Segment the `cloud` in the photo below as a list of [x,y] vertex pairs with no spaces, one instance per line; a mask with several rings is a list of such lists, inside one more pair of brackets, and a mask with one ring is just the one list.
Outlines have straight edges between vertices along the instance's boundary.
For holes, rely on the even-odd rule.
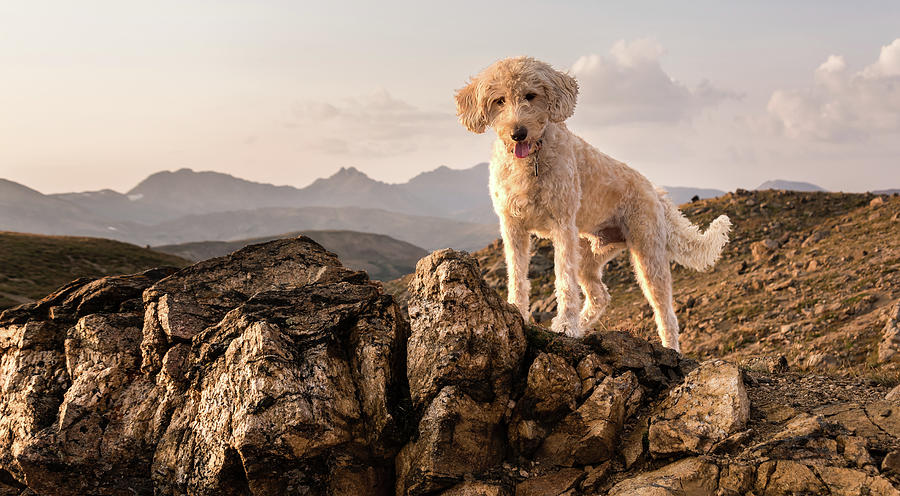
[[359,157],[383,157],[404,154],[417,149],[422,140],[451,126],[457,126],[455,116],[443,113],[426,111],[391,96],[387,91],[382,89],[367,95],[345,99],[337,103],[306,101],[297,103],[293,106],[290,118],[284,127],[299,131],[301,139],[306,147],[329,155]]
[[831,55],[815,70],[812,86],[803,89],[777,90],[772,94],[767,107],[769,113],[784,134],[790,137],[799,139],[837,142],[868,139],[876,135],[900,132],[900,37],[889,45],[883,46],[876,62],[855,73],[849,70],[843,56]]
[[652,39],[640,39],[629,42],[621,40],[613,45],[608,56],[595,54],[582,56],[572,65],[572,71],[579,81],[580,90],[578,120],[585,123],[602,125],[635,122],[666,122],[671,123],[690,119],[705,107],[714,105],[725,99],[738,98],[736,94],[716,88],[706,80],[693,89],[669,76],[659,64],[664,51],[660,43]]

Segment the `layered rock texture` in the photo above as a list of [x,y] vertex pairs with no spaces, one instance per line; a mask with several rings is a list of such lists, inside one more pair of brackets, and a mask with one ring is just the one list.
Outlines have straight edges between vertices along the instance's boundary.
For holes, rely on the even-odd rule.
[[900,402],[884,399],[887,388],[858,379],[796,374],[781,361],[760,359],[755,366],[741,367],[715,359],[699,363],[625,332],[601,331],[576,341],[528,324],[483,281],[477,261],[464,253],[444,249],[421,260],[410,283],[408,314],[363,273],[345,267],[308,237],[257,245],[180,270],[158,269],[135,275],[76,281],[38,302],[3,312],[0,324],[0,495],[571,495],[726,495],[853,494],[900,495]]

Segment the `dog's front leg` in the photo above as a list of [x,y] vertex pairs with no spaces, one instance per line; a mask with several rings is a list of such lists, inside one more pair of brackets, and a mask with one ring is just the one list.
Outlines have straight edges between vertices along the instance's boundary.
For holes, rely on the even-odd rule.
[[577,282],[577,273],[580,263],[579,243],[575,220],[572,219],[558,227],[552,234],[554,249],[555,284],[557,303],[557,314],[551,325],[551,330],[573,337],[580,337],[584,334],[580,324],[580,312],[582,304],[582,298]]
[[530,290],[530,281],[528,277],[528,272],[530,257],[530,234],[519,221],[501,215],[501,233],[503,240],[508,278],[508,302],[516,306],[527,323],[531,319],[529,302]]

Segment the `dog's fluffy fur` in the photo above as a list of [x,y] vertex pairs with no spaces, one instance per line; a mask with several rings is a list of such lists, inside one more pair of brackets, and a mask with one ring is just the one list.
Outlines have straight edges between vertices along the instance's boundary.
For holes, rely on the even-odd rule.
[[673,310],[670,259],[695,270],[706,270],[715,263],[728,239],[731,222],[723,215],[714,220],[704,234],[688,221],[664,193],[638,172],[604,154],[568,130],[563,122],[573,114],[578,90],[576,79],[534,58],[522,57],[500,60],[483,71],[456,94],[457,112],[462,124],[472,132],[483,133],[488,125],[499,135],[492,149],[490,189],[494,206],[499,217],[508,272],[508,298],[526,319],[530,319],[528,267],[530,255],[530,234],[553,240],[557,313],[551,329],[578,338],[597,321],[611,298],[601,278],[604,265],[622,250],[628,247],[637,279],[654,312],[662,345],[679,351],[679,327]]

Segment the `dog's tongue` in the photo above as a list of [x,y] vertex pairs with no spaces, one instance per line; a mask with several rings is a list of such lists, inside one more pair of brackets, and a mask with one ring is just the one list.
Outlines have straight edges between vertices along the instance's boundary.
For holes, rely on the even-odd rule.
[[524,158],[528,156],[530,152],[531,145],[526,142],[516,142],[514,153],[517,158]]

